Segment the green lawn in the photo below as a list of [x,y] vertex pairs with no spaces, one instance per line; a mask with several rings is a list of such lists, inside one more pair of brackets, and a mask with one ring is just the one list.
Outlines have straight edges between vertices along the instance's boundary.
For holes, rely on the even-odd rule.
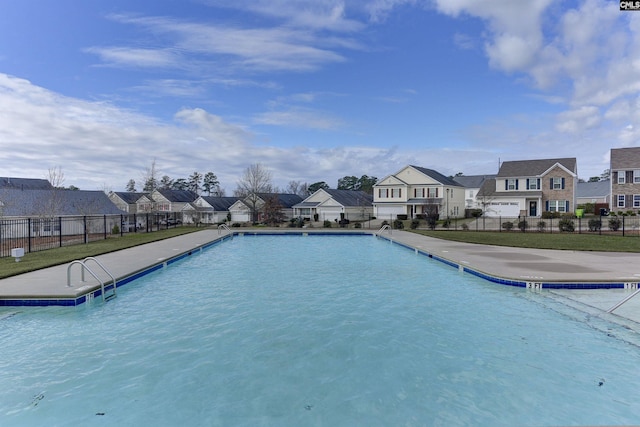
[[203,228],[190,227],[186,226],[146,233],[132,233],[119,237],[111,237],[107,239],[93,242],[35,252],[25,254],[21,261],[17,262],[11,257],[0,258],[0,279],[27,272],[70,262],[77,259],[83,259],[89,256],[94,256],[127,248],[192,232],[203,230]]
[[586,251],[629,252],[640,252],[640,236],[624,236],[600,235],[593,233],[584,233],[580,234],[570,233],[545,233],[529,232],[523,233],[519,231],[503,232],[450,231],[406,230],[427,236],[449,240],[479,244],[532,248]]

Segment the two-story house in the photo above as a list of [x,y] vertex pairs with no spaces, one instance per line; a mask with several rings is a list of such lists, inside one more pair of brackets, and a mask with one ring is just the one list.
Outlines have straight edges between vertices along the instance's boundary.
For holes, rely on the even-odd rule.
[[471,176],[459,175],[452,178],[458,183],[465,188],[465,209],[476,209],[481,208],[479,205],[476,197],[484,182],[489,179],[494,179],[496,175],[473,175]]
[[374,185],[373,194],[373,208],[374,216],[379,219],[394,220],[399,215],[405,215],[409,218],[414,218],[418,215],[431,214],[438,214],[440,218],[447,217],[455,218],[464,216],[465,208],[465,192],[463,187],[455,181],[434,170],[416,166],[409,165],[397,172],[384,178]]
[[634,210],[637,212],[640,207],[640,147],[632,147],[628,148],[611,149],[610,153],[611,195],[612,202],[610,210],[615,211],[622,210],[620,211]]
[[577,162],[575,158],[561,158],[559,159],[549,159],[510,161],[503,162],[495,179],[486,181],[480,189],[477,195],[478,204],[486,216],[498,217],[540,216],[543,211],[560,212],[573,212],[576,206],[577,172]]

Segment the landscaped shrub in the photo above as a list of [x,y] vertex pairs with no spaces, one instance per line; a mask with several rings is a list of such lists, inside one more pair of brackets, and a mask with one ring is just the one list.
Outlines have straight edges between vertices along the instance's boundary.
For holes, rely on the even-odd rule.
[[402,220],[396,219],[393,223],[393,228],[396,229],[404,229],[404,224]]
[[332,226],[332,222],[329,220],[324,220],[323,227],[326,228],[331,228]]
[[448,218],[442,222],[442,227],[448,229],[451,225],[451,220]]
[[414,219],[411,221],[410,228],[413,229],[417,229],[419,227],[420,221],[416,219]]
[[243,225],[237,222],[235,222],[230,226],[238,228],[242,226]]
[[544,219],[546,219],[558,218],[562,215],[558,212],[554,211],[544,211],[541,216]]
[[514,225],[514,223],[510,221],[507,221],[502,223],[502,228],[506,230],[506,231],[510,231],[513,229]]
[[546,222],[541,220],[537,222],[537,228],[539,232],[544,232],[546,226]]
[[119,234],[120,234],[120,229],[118,225],[117,224],[113,226],[112,230],[112,234],[116,235]]
[[470,213],[471,217],[476,218],[476,219],[482,216],[483,212],[482,209],[473,209],[469,211],[471,212]]
[[362,228],[362,223],[358,222],[357,222],[355,223],[354,224],[354,228],[358,229]]
[[601,220],[597,219],[590,219],[588,223],[589,231],[599,231],[601,228],[602,223]]
[[559,220],[558,227],[561,232],[573,232],[575,231],[575,227],[574,222],[571,218],[565,217]]
[[427,225],[431,230],[435,230],[435,229],[437,225],[437,216],[428,216],[426,220],[427,224]]
[[408,219],[408,215],[404,214],[398,214],[397,216],[397,220],[406,220]]
[[518,228],[519,228],[521,232],[525,232],[527,227],[528,227],[527,222],[526,220],[520,220],[518,223]]
[[463,223],[461,226],[462,230],[464,231],[468,231],[469,229],[469,227],[467,223]]
[[612,231],[618,231],[622,224],[622,222],[619,218],[615,217],[608,220],[609,229]]

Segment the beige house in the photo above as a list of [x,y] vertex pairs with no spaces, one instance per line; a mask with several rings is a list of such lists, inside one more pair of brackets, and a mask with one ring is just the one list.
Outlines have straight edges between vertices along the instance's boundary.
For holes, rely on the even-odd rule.
[[610,192],[612,201],[610,209],[613,211],[623,211],[632,210],[636,212],[640,209],[640,147],[631,147],[627,148],[611,149],[610,156],[611,191]]
[[400,215],[405,215],[409,218],[414,218],[418,215],[423,215],[429,212],[439,215],[441,219],[447,217],[452,218],[463,217],[465,213],[465,188],[455,181],[434,170],[416,166],[409,165],[397,172],[384,178],[374,185],[373,196],[373,214],[377,219],[394,220]]
[[495,179],[486,181],[480,189],[477,195],[477,200],[486,217],[498,217],[541,216],[543,211],[566,213],[575,211],[578,178],[577,173],[577,162],[575,158],[563,158],[559,159],[548,159],[513,161],[507,161],[503,162]]
[[293,206],[293,216],[309,220],[313,220],[317,216],[318,221],[340,221],[342,215],[345,219],[354,220],[361,220],[370,219],[373,213],[372,196],[362,191],[330,189],[319,189],[301,202]]

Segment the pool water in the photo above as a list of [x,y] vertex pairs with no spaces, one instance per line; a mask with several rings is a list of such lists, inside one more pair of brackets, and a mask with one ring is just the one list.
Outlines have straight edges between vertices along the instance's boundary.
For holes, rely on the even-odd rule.
[[74,308],[13,309],[0,312],[0,425],[167,426],[331,426],[584,425],[637,423],[640,417],[637,387],[640,376],[640,348],[623,338],[624,328],[585,318],[541,294],[489,283],[382,239],[369,236],[243,236],[219,244],[120,288],[117,299]]

